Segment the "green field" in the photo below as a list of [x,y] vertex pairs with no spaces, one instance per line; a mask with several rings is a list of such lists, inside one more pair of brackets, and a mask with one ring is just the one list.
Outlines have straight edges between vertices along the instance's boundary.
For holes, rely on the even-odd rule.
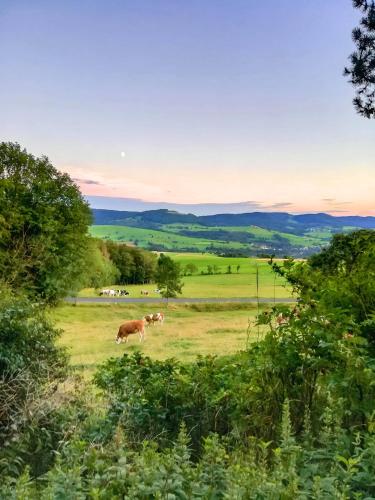
[[207,227],[196,224],[183,224],[177,223],[175,224],[166,224],[162,226],[162,229],[167,232],[173,232],[178,233],[183,230],[188,230],[193,232],[206,231],[213,232],[226,231],[230,233],[245,233],[254,237],[255,241],[262,242],[269,242],[279,237],[285,238],[290,244],[298,246],[312,246],[322,244],[325,240],[330,238],[331,233],[327,232],[310,232],[305,236],[301,236],[289,233],[267,229],[256,226],[242,227],[244,226],[225,226]]
[[[154,304],[84,304],[76,306],[70,305],[59,306],[51,313],[59,328],[64,329],[60,343],[68,348],[73,366],[89,374],[100,363],[112,356],[118,356],[125,352],[141,351],[146,355],[159,359],[174,357],[183,360],[192,360],[198,354],[227,354],[245,348],[248,342],[256,340],[263,333],[254,326],[254,319],[257,311],[254,305],[242,304],[215,304],[181,305],[170,304],[168,308]],[[146,314],[161,310],[165,313],[165,321],[163,325],[148,326],[146,330],[146,340],[141,344],[137,335],[130,336],[128,344],[123,343],[118,346],[114,341],[120,324],[129,319],[140,319]]]
[[90,227],[90,234],[95,237],[102,239],[107,239],[115,241],[134,244],[143,248],[148,248],[150,244],[154,246],[162,246],[166,249],[170,250],[191,249],[196,249],[200,251],[205,251],[213,243],[218,247],[225,249],[235,248],[239,250],[247,248],[249,246],[242,243],[234,242],[214,241],[210,239],[198,238],[182,236],[173,232],[168,232],[164,231],[123,226],[118,226],[96,225]]
[[[182,268],[189,263],[195,264],[198,269],[197,275],[183,277],[184,286],[181,297],[192,298],[251,298],[257,296],[256,275],[258,268],[258,295],[262,298],[284,298],[291,297],[290,287],[286,287],[283,279],[275,275],[265,259],[221,257],[209,254],[189,253],[168,253],[172,258],[181,264]],[[136,298],[141,297],[141,290],[148,290],[150,298],[160,296],[155,292],[156,284],[137,285],[115,286],[108,284],[112,288],[126,288],[130,293],[130,297]],[[216,265],[221,274],[209,275],[202,275],[201,272],[207,272],[207,265],[212,266]],[[99,294],[93,289],[84,289],[78,295],[82,297],[93,297]],[[228,266],[231,266],[231,274],[226,274]],[[238,273],[236,267],[240,266]]]
[[331,234],[311,231],[303,236],[266,229],[255,226],[245,227],[229,227],[225,226],[213,227],[206,227],[195,224],[185,224],[177,223],[161,225],[158,229],[154,229],[117,225],[95,225],[90,227],[90,233],[93,237],[132,244],[144,248],[172,251],[208,251],[215,248],[215,252],[234,251],[255,255],[264,252],[299,255],[311,249],[316,249],[329,241]]

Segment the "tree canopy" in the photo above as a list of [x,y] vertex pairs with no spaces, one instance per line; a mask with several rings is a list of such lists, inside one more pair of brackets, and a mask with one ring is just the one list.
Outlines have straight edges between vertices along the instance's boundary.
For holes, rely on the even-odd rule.
[[173,298],[178,296],[176,295],[182,293],[181,271],[180,265],[164,254],[160,254],[157,265],[155,280],[161,292],[162,297],[167,298]]
[[350,65],[344,69],[344,74],[349,77],[349,81],[356,89],[356,96],[353,101],[355,107],[358,113],[368,118],[375,118],[375,4],[374,0],[353,0],[354,7],[360,10],[363,14],[358,27],[353,30],[352,36],[356,49],[349,57]]
[[312,256],[305,262],[295,262],[291,260],[282,268],[274,264],[276,271],[281,272],[293,287],[305,304],[318,304],[321,313],[340,316],[340,324],[346,324],[349,329],[355,324],[359,334],[367,340],[371,349],[375,349],[375,232],[371,230],[360,230],[345,234],[338,234],[334,236],[329,246],[320,253]]
[[68,175],[58,171],[45,156],[37,158],[30,154],[17,143],[8,143],[2,142],[0,146],[0,280],[6,283],[13,290],[24,290],[28,295],[38,297],[48,302],[53,302],[63,297],[78,285],[81,272],[87,254],[88,238],[87,230],[91,220],[91,211],[76,185]]

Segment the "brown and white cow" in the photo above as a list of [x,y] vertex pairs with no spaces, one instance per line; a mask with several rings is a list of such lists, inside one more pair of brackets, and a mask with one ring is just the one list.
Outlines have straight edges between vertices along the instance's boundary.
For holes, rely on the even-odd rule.
[[145,322],[146,320],[147,325],[154,325],[154,323],[158,322],[163,323],[164,321],[164,314],[161,312],[157,312],[159,313],[149,314],[144,317]]
[[287,324],[289,320],[290,319],[281,312],[277,315],[276,320],[276,327],[280,327],[283,325]]
[[149,314],[145,316],[143,317],[145,318],[143,318],[147,325],[149,325],[153,324],[153,314]]
[[144,319],[146,320],[147,324],[152,324],[152,325],[157,322],[159,322],[163,324],[164,320],[164,313],[160,312],[157,312],[157,313],[146,315]]
[[139,333],[140,343],[145,337],[145,320],[132,320],[126,322],[119,327],[119,330],[115,341],[118,344],[122,342],[125,338],[125,342],[128,342],[128,335],[133,334]]
[[159,322],[163,324],[164,320],[164,314],[163,312],[160,312],[153,314],[153,322]]

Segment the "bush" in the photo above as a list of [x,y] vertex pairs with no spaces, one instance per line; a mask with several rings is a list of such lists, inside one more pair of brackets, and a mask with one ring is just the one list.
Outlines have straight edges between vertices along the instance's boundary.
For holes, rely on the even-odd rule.
[[67,358],[64,350],[55,343],[61,333],[53,327],[40,306],[30,303],[27,299],[6,297],[0,303],[0,435],[5,436],[10,433],[15,422],[21,419],[28,402],[32,401],[42,388],[50,385],[54,385],[66,375]]

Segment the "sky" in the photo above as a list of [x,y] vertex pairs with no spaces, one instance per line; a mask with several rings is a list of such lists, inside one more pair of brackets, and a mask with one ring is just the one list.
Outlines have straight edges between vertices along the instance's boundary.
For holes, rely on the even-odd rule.
[[352,50],[351,31],[360,19],[350,0],[134,0],[31,0],[0,0],[0,140],[18,142],[36,156],[47,155],[56,167],[72,176],[93,205],[126,209],[139,200],[154,206],[208,204],[232,211],[251,211],[326,212],[338,215],[375,215],[375,157],[374,153],[375,122],[357,115],[352,105],[354,91],[341,74]]

